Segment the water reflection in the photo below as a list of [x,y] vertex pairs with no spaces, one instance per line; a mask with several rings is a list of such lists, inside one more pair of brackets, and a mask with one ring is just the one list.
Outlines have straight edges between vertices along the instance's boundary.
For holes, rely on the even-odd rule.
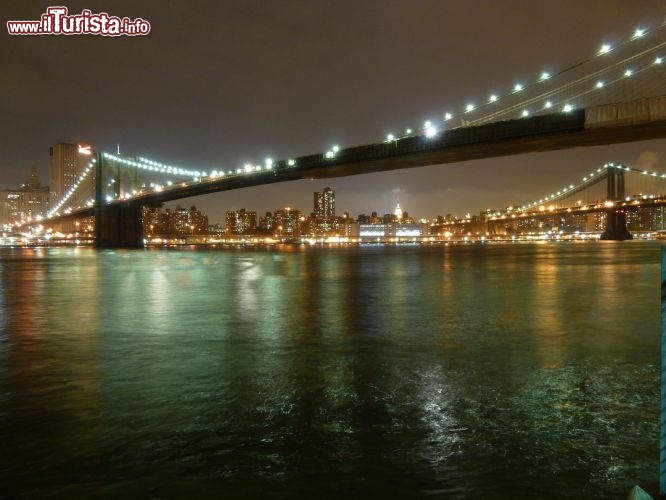
[[7,452],[0,461],[0,484],[9,484],[7,494],[30,496],[46,490],[56,497],[189,497],[200,495],[250,498],[259,496],[384,497],[502,498],[520,491],[542,498],[568,498],[574,491],[595,498],[619,497],[630,485],[657,477],[659,246],[652,244],[319,248],[285,247],[277,250],[136,252],[54,249],[2,251],[0,258],[0,437]]

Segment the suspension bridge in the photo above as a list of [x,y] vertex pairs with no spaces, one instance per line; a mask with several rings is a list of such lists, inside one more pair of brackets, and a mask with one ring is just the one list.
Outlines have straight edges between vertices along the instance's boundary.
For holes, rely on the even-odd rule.
[[[489,210],[484,221],[484,229],[488,235],[500,235],[523,234],[545,228],[551,230],[563,232],[600,232],[600,239],[617,240],[632,239],[627,227],[627,219],[636,230],[647,229],[664,231],[666,222],[666,173],[641,169],[618,163],[607,163],[584,175],[579,179],[537,199],[533,199],[521,204],[510,205],[500,210]],[[470,220],[450,224],[465,225]]]
[[[438,119],[428,119],[420,126],[406,128],[364,145],[345,147],[334,145],[318,153],[277,160],[271,158],[235,167],[195,168],[169,164],[142,157],[97,151],[62,198],[52,205],[45,220],[53,223],[69,218],[95,217],[95,243],[97,247],[143,247],[142,208],[184,198],[259,185],[302,179],[319,179],[458,162],[509,155],[662,138],[666,137],[666,22],[652,29],[637,29],[625,39],[614,44],[604,43],[591,55],[559,69],[536,71],[533,81],[515,82],[498,91],[456,107],[443,108]],[[534,217],[544,212],[602,210],[607,214],[604,239],[625,239],[630,237],[625,224],[627,212],[635,200],[625,186],[625,172],[635,173],[632,167],[607,166],[582,184],[562,190],[554,197],[534,201],[515,209],[495,212],[490,218],[493,231],[512,218]],[[605,195],[593,199],[571,201],[571,196],[585,191],[604,180]],[[661,203],[661,193],[651,193],[651,203]]]

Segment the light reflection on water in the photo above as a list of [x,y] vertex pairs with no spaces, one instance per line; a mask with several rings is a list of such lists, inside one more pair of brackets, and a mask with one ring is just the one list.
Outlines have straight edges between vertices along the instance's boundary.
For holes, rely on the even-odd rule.
[[623,497],[630,486],[658,478],[659,317],[659,244],[642,242],[495,246],[230,249],[222,251],[96,251],[88,249],[5,249],[0,252],[0,438],[6,451],[0,459],[0,496],[182,498],[197,496],[238,498],[273,497],[498,498],[502,497],[569,498],[574,494],[597,498]]

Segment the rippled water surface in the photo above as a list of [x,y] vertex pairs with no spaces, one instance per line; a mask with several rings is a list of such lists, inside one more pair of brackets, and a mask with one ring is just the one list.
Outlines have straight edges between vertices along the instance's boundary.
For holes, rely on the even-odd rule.
[[157,251],[97,251],[90,249],[1,249],[0,261],[0,497],[15,498],[485,498],[624,498],[631,485],[655,481],[658,474],[660,245],[642,242],[598,242],[574,244],[404,247],[384,246]]

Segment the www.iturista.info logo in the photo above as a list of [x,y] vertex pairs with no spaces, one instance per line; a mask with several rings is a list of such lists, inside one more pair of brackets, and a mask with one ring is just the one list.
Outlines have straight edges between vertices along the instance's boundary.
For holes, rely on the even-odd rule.
[[150,23],[140,18],[132,20],[126,17],[122,18],[111,16],[104,12],[98,14],[94,14],[86,8],[79,15],[68,15],[68,7],[60,6],[53,6],[48,8],[39,21],[7,21],[7,27],[9,35],[76,35],[87,34],[107,36],[120,36],[125,35],[130,36],[147,35],[151,28]]

